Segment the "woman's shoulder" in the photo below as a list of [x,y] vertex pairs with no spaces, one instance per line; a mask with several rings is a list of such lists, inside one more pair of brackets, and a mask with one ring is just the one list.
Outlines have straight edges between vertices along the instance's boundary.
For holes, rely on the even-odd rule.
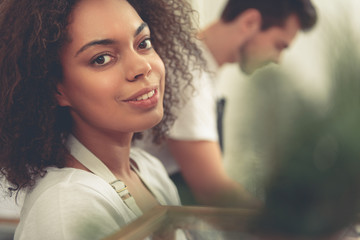
[[39,236],[38,233],[32,233],[33,229],[45,228],[52,234],[68,234],[73,237],[60,236],[55,239],[83,239],[82,236],[90,236],[87,232],[91,232],[92,236],[100,236],[105,237],[130,222],[133,218],[119,197],[109,184],[94,174],[82,170],[70,168],[49,168],[46,175],[43,178],[39,179],[33,189],[26,195],[21,215],[21,219],[17,233],[21,236],[30,235]]
[[51,167],[47,169],[47,170],[45,175],[37,180],[35,187],[31,190],[31,194],[40,193],[44,192],[50,189],[57,188],[63,188],[64,190],[74,188],[87,188],[95,190],[99,189],[99,186],[107,186],[108,184],[103,180],[99,177],[89,172],[82,170],[74,168],[59,168]]
[[85,198],[92,198],[88,200],[88,202],[94,199],[106,199],[111,200],[114,198],[115,194],[111,186],[99,177],[89,172],[83,170],[72,168],[48,168],[45,176],[38,179],[35,186],[26,194],[24,206],[31,208],[35,204],[50,202],[54,204],[54,200],[58,199],[57,205],[64,205],[68,203],[71,206],[77,206],[77,201],[81,201]]

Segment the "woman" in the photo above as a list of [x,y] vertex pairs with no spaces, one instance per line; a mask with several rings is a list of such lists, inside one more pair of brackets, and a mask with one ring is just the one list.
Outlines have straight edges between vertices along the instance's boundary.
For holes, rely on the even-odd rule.
[[[139,149],[130,149],[131,141],[135,132],[139,132],[157,125],[154,129],[156,141],[160,140],[174,119],[169,110],[177,100],[173,93],[182,80],[190,83],[191,76],[187,71],[189,62],[184,62],[183,53],[188,54],[193,61],[201,55],[191,37],[190,9],[185,1],[149,0],[72,0],[4,0],[0,6],[0,86],[1,92],[0,109],[0,168],[2,173],[13,186],[11,191],[28,190],[21,215],[21,220],[14,239],[98,239],[108,236],[158,204],[180,205],[176,190],[159,161]],[[170,74],[172,78],[166,78],[164,65],[175,70]],[[179,45],[184,46],[180,51]]]

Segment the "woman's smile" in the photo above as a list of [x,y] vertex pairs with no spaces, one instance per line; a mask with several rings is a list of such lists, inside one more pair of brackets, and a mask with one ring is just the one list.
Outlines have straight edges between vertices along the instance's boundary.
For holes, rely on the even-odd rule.
[[144,89],[135,94],[131,97],[123,101],[137,107],[143,108],[151,108],[157,105],[159,101],[159,94],[158,87],[157,87],[150,90],[148,89]]

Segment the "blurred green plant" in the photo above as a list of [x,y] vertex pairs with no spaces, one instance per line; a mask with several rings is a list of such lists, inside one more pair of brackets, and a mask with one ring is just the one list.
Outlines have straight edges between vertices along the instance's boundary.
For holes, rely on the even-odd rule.
[[325,55],[330,77],[329,81],[331,86],[328,107],[324,109],[302,98],[296,91],[289,80],[290,76],[273,68],[260,72],[252,82],[253,96],[251,100],[254,113],[247,130],[252,132],[252,140],[259,151],[265,151],[268,163],[271,168],[270,175],[267,180],[265,194],[265,207],[259,218],[254,221],[253,230],[259,232],[295,236],[317,237],[331,235],[350,225],[355,221],[360,208],[360,57],[357,40],[345,16],[337,25],[328,25],[324,39]]

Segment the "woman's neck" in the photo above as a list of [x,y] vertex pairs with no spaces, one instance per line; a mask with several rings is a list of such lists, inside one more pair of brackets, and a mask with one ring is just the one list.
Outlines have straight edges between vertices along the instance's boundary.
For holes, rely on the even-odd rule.
[[[130,153],[131,141],[133,134],[117,134],[116,136],[104,135],[100,135],[98,134],[90,137],[88,133],[86,136],[80,134],[74,133],[74,136],[90,151],[99,159],[103,162],[116,177],[120,179],[124,176],[129,175],[131,170],[130,159]],[[73,158],[70,157],[69,166],[82,169],[90,171],[86,168],[79,162]]]

